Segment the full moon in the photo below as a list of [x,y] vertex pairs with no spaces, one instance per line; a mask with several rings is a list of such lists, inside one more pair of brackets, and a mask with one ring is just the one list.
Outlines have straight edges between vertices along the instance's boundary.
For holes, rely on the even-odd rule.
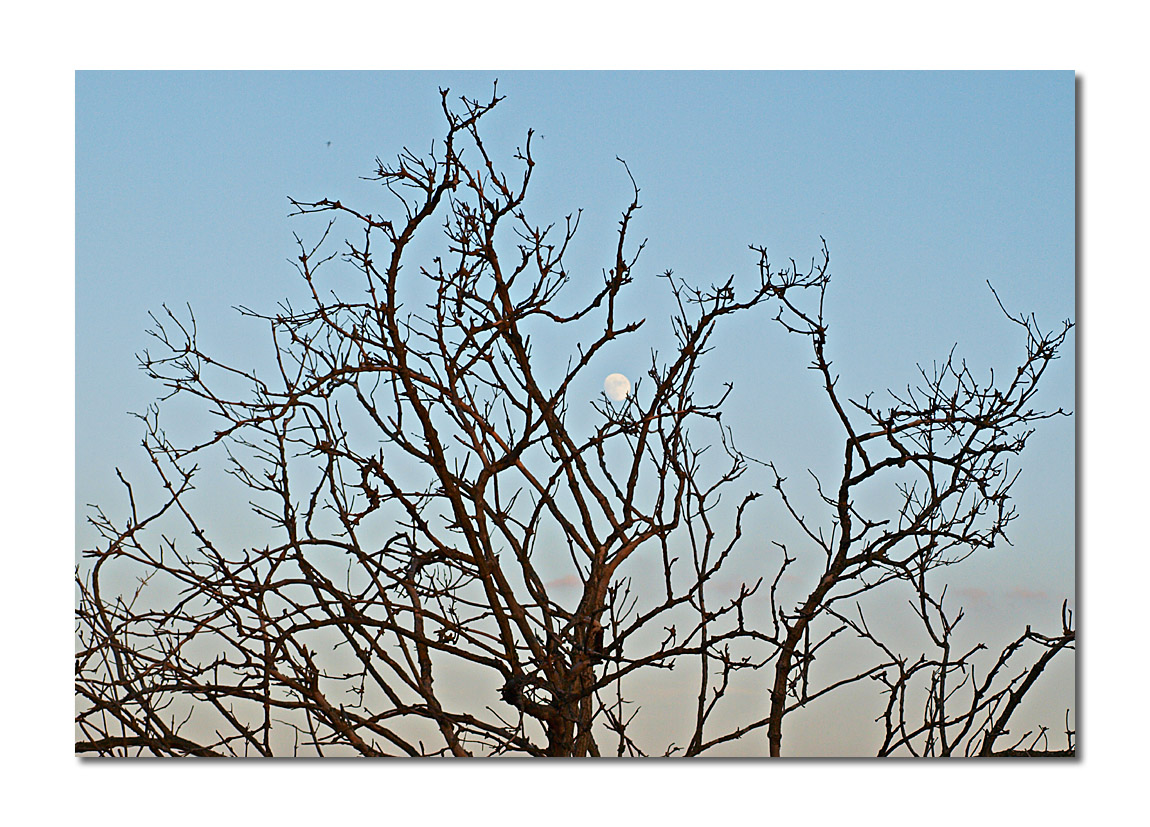
[[604,391],[610,399],[617,402],[625,399],[631,391],[631,384],[627,377],[619,373],[612,373],[605,378],[604,385]]

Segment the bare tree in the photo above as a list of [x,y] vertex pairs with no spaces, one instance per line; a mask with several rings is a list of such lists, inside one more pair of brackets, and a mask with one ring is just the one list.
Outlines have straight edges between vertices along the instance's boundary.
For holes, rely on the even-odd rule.
[[[159,506],[144,509],[123,476],[130,514],[118,523],[97,507],[90,520],[103,539],[77,568],[77,753],[108,755],[644,755],[653,751],[634,737],[634,677],[654,670],[695,669],[698,695],[683,713],[690,738],[654,746],[654,753],[695,755],[755,732],[780,756],[787,714],[852,684],[872,682],[886,701],[876,729],[877,754],[982,755],[1074,752],[1068,718],[1066,750],[1049,748],[1045,731],[1004,740],[1011,717],[1053,656],[1075,646],[1070,614],[1052,638],[1027,630],[979,674],[978,647],[956,649],[954,631],[963,614],[945,607],[940,570],[1006,538],[1016,457],[1045,413],[1031,406],[1040,380],[1072,325],[1044,334],[1033,318],[1007,314],[1025,336],[1026,353],[1013,376],[981,384],[954,354],[886,403],[841,399],[828,356],[824,298],[830,279],[826,243],[809,268],[774,268],[761,247],[754,282],[693,286],[666,271],[676,343],[669,359],[653,353],[648,373],[625,399],[596,402],[597,423],[580,432],[569,415],[570,390],[599,353],[643,326],[620,303],[642,247],[628,238],[639,203],[635,182],[602,283],[571,307],[564,258],[580,221],[574,213],[559,227],[534,225],[522,209],[534,167],[531,131],[514,157],[521,171],[505,174],[488,151],[478,127],[501,98],[452,105],[441,91],[447,137],[424,158],[405,151],[373,174],[400,202],[393,219],[330,200],[292,202],[295,214],[332,216],[316,244],[299,242],[297,266],[311,301],[269,315],[240,309],[269,326],[277,371],[269,380],[201,351],[192,314],[155,316],[156,355],[145,351],[140,363],[174,397],[194,399],[219,422],[212,434],[187,446],[169,442],[155,406],[143,415],[144,445],[164,494]],[[789,333],[806,338],[843,435],[841,476],[832,486],[815,479],[821,513],[803,514],[775,466],[743,455],[721,413],[729,390],[709,400],[696,395],[696,373],[725,317],[769,308]],[[227,539],[195,498],[196,473],[225,461],[268,531],[241,545]],[[912,659],[870,628],[865,603],[878,590],[907,596],[934,649]],[[743,526],[760,494],[738,488],[751,466],[770,471],[783,508],[805,541],[801,551]],[[819,650],[844,633],[867,650],[870,666],[839,675]],[[820,555],[820,571],[796,603],[782,598],[780,583],[799,555]],[[735,726],[717,723],[738,679],[763,700]],[[716,588],[717,575],[740,554],[761,572],[731,595]],[[363,287],[354,300],[337,296],[325,274],[342,264],[357,271]],[[895,508],[885,515],[868,513],[857,495],[883,486],[898,493]],[[538,348],[573,354],[562,371],[535,357]],[[132,594],[106,587],[112,572],[140,579]],[[357,228],[341,248],[329,241],[337,218]]]

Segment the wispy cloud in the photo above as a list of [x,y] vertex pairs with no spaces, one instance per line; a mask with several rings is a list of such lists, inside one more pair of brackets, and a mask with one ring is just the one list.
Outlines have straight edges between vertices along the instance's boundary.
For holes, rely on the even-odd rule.
[[958,597],[963,598],[973,604],[986,604],[989,596],[987,591],[978,587],[970,586],[955,589],[954,592]]
[[550,581],[545,584],[547,588],[558,588],[562,589],[569,588],[575,588],[583,585],[577,575],[572,574]]

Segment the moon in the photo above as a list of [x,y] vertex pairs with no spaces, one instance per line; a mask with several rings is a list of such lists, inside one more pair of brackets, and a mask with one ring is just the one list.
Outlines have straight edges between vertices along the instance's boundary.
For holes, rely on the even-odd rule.
[[629,395],[631,388],[631,384],[627,377],[619,373],[612,373],[605,378],[604,383],[604,391],[610,399],[617,402],[622,401]]

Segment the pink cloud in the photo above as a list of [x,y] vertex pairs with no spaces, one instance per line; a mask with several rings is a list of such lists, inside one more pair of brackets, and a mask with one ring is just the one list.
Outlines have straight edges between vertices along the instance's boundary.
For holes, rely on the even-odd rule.
[[572,574],[550,581],[545,584],[547,588],[573,588],[581,586],[582,584],[578,576]]
[[749,584],[743,579],[726,578],[714,582],[714,588],[716,592],[724,597],[734,596],[738,594],[741,587],[746,586],[748,590],[753,583]]
[[976,604],[982,604],[986,603],[989,596],[987,592],[980,588],[971,586],[959,588],[954,590],[956,595],[969,601]]

